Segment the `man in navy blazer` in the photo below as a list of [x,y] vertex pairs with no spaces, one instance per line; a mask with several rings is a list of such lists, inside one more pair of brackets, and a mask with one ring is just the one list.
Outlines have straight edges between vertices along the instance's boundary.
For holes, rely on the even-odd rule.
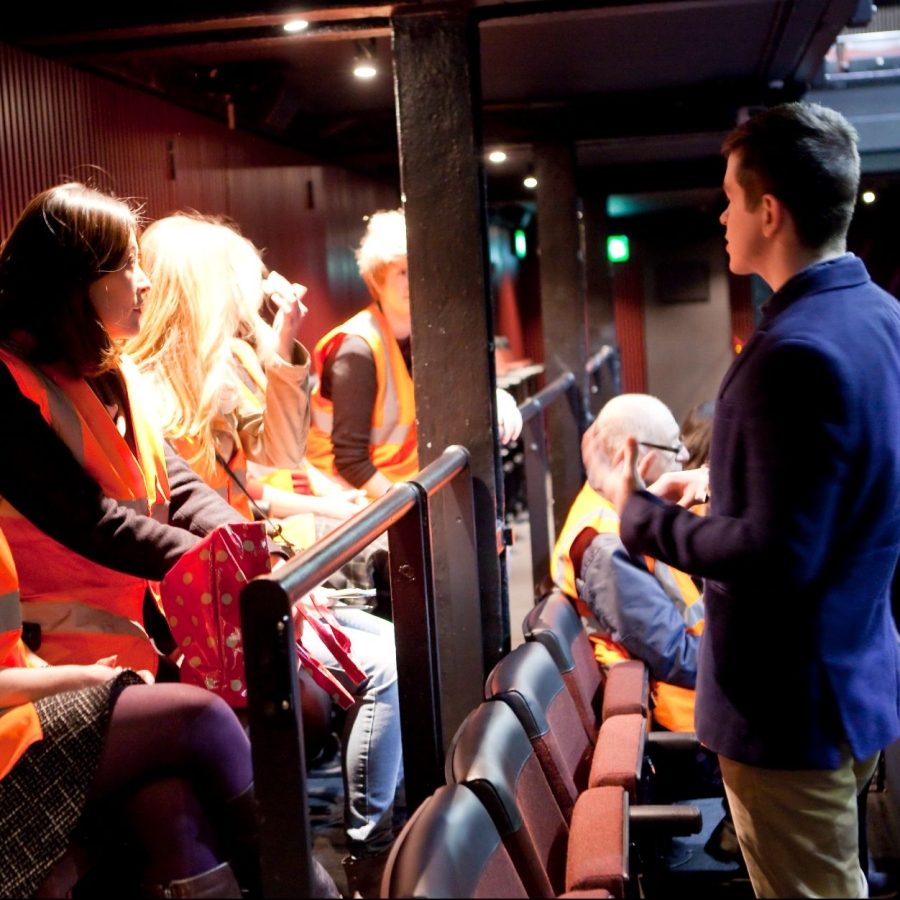
[[[650,555],[705,579],[706,628],[700,646],[696,712],[697,736],[717,754],[754,891],[759,897],[866,896],[866,881],[859,866],[856,795],[872,775],[879,751],[900,736],[898,640],[890,609],[890,585],[900,551],[900,302],[873,284],[861,260],[846,251],[846,235],[858,191],[859,165],[855,131],[838,112],[813,104],[791,103],[766,110],[735,128],[724,143],[726,208],[721,217],[731,272],[760,275],[773,290],[757,330],[724,377],[716,402],[709,475],[710,515],[700,518],[685,507],[696,501],[702,471],[670,474],[646,491],[635,466],[636,442],[629,438],[624,463],[601,487],[621,511],[621,537],[630,553]],[[594,437],[589,431],[584,446],[590,455]]]

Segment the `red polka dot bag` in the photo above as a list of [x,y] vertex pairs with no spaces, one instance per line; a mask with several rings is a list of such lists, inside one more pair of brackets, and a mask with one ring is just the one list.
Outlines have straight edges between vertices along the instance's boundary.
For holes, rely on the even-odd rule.
[[[201,686],[219,695],[234,708],[246,708],[247,700],[239,599],[241,590],[252,578],[272,571],[264,522],[248,522],[220,526],[180,559],[167,573],[160,585],[161,602],[166,619],[182,653],[181,681]],[[311,608],[295,604],[295,625],[299,625],[298,618],[311,626],[334,655],[353,684],[359,684],[365,677],[350,657],[350,640],[332,616],[315,604]],[[300,665],[308,669],[314,680],[345,708],[353,704],[354,699],[329,670],[308,653],[298,639],[297,646]]]

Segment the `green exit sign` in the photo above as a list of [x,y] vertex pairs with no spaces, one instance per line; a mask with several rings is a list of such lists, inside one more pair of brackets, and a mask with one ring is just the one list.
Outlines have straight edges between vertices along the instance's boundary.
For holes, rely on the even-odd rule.
[[608,237],[606,246],[608,262],[617,263],[627,262],[630,257],[630,245],[629,238],[625,235],[614,235]]

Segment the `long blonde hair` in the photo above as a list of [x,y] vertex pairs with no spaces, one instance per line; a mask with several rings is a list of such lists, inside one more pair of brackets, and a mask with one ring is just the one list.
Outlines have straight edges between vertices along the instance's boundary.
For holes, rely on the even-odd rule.
[[264,365],[275,351],[275,335],[260,315],[264,266],[258,249],[226,221],[194,213],[180,213],[155,221],[143,233],[140,240],[142,264],[153,284],[144,301],[139,335],[130,341],[125,349],[153,383],[162,425],[168,438],[190,441],[196,450],[190,461],[202,475],[211,476],[215,467],[215,442],[213,427],[216,418],[232,410],[237,402],[238,373],[230,345],[235,336],[251,342]]

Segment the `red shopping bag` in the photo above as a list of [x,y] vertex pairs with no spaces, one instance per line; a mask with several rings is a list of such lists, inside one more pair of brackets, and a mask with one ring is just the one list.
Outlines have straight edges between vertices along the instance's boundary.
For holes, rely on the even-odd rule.
[[[247,707],[247,696],[239,601],[240,592],[249,580],[272,570],[264,522],[247,522],[220,526],[190,551],[184,554],[165,576],[161,584],[161,603],[170,628],[183,654],[181,681],[199,685],[219,695],[234,708]],[[344,669],[353,684],[359,684],[365,677],[350,657],[350,641],[334,618],[312,599],[312,609],[303,609],[300,615],[316,632]],[[300,664],[308,669],[314,680],[344,708],[351,706],[355,700],[326,667],[309,654],[298,639],[297,646]]]

